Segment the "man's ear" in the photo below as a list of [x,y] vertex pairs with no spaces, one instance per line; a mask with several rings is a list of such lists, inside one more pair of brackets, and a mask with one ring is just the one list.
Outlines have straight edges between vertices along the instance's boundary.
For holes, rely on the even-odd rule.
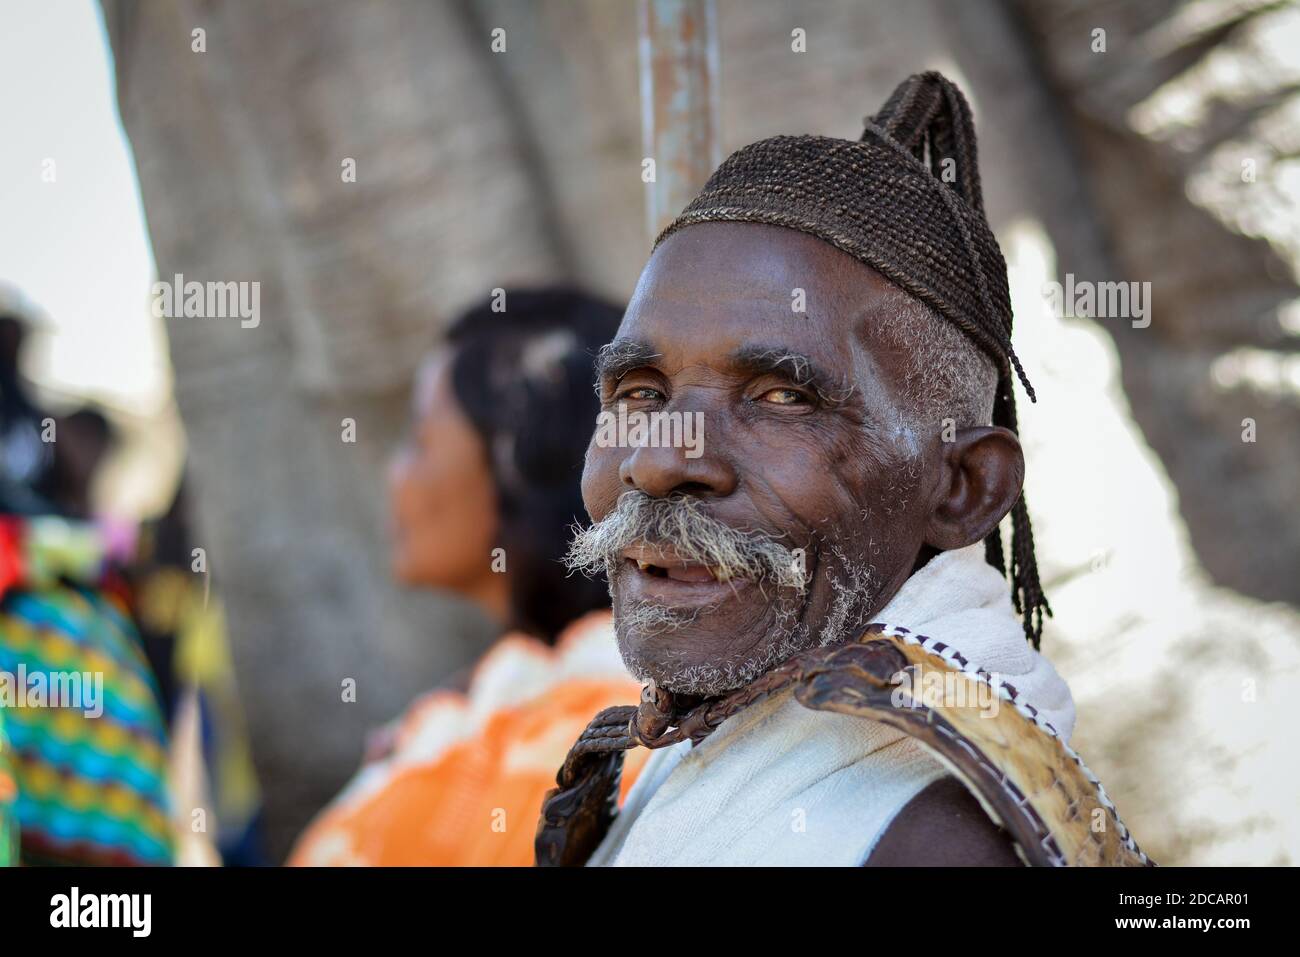
[[1015,434],[1005,428],[982,426],[963,429],[957,433],[955,441],[940,444],[942,477],[937,488],[924,539],[924,543],[942,551],[965,547],[984,539],[1011,509],[1021,494],[1024,471],[1023,451]]

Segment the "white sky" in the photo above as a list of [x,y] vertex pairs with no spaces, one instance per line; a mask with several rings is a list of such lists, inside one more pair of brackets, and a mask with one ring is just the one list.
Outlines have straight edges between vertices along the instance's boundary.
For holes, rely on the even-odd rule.
[[[0,6],[0,284],[14,286],[45,315],[50,334],[35,336],[23,369],[40,385],[100,401],[114,407],[147,416],[157,413],[168,401],[171,379],[162,324],[150,314],[148,297],[155,270],[130,150],[118,118],[111,58],[99,5],[91,0],[5,0]],[[45,160],[54,159],[56,182],[42,181]]]

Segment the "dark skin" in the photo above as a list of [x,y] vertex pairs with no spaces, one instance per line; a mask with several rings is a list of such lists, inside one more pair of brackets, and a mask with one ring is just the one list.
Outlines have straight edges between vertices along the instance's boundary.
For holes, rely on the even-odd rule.
[[[782,600],[816,637],[835,608],[835,581],[848,582],[854,568],[872,567],[871,597],[843,627],[856,634],[930,555],[982,541],[1016,502],[1023,477],[1023,456],[1016,435],[1000,427],[959,428],[954,441],[943,442],[940,423],[916,422],[903,388],[908,358],[876,331],[896,307],[898,290],[875,271],[819,239],[788,229],[746,223],[707,223],[675,233],[656,250],[642,275],[599,380],[604,409],[626,402],[628,411],[703,413],[703,454],[691,459],[681,447],[589,447],[583,479],[584,502],[591,518],[599,522],[629,488],[657,497],[676,493],[698,497],[711,516],[736,528],[759,531],[804,552],[809,584],[804,595],[776,596],[755,582],[714,581],[710,572],[661,553],[659,563],[673,568],[674,578],[641,569],[632,554],[617,566],[611,582],[616,616],[634,598],[700,612],[692,623],[667,634],[620,634],[623,650],[653,678],[669,669],[752,659],[780,637],[775,608]],[[806,313],[792,311],[795,289],[806,292]],[[983,814],[969,829],[987,839],[988,819]]]

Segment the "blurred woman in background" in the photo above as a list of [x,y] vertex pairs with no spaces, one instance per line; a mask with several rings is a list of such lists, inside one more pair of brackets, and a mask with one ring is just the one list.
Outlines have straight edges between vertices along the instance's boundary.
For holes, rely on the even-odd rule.
[[[376,745],[362,771],[308,829],[291,856],[291,864],[436,865],[530,865],[541,802],[572,742],[597,710],[638,700],[639,687],[627,674],[617,653],[604,583],[568,576],[561,562],[573,523],[584,514],[579,486],[584,457],[599,409],[592,385],[594,354],[614,336],[622,313],[618,307],[573,289],[510,291],[499,305],[487,300],[461,316],[419,370],[413,396],[413,429],[390,471],[394,576],[407,585],[450,590],[474,601],[506,634],[468,673],[418,700]],[[623,794],[641,769],[637,760],[624,769]]]
[[[592,387],[594,353],[614,336],[622,312],[617,307],[573,290],[549,289],[508,293],[505,312],[493,312],[488,301],[468,310],[450,327],[445,344],[428,355],[415,379],[412,434],[391,463],[389,493],[392,520],[393,572],[399,581],[410,586],[449,589],[472,599],[505,629],[521,630],[552,645],[562,630],[585,612],[609,606],[608,592],[600,582],[569,577],[561,561],[573,522],[584,513],[579,486],[584,456],[600,409]],[[505,562],[491,562],[494,547],[503,550]]]

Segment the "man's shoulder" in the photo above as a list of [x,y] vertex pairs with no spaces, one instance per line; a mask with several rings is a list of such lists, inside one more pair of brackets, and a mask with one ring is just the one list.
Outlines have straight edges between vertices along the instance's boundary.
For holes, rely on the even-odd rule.
[[1010,835],[990,818],[973,795],[955,776],[945,775],[927,786],[906,804],[890,823],[865,862],[865,866],[1022,866]]

